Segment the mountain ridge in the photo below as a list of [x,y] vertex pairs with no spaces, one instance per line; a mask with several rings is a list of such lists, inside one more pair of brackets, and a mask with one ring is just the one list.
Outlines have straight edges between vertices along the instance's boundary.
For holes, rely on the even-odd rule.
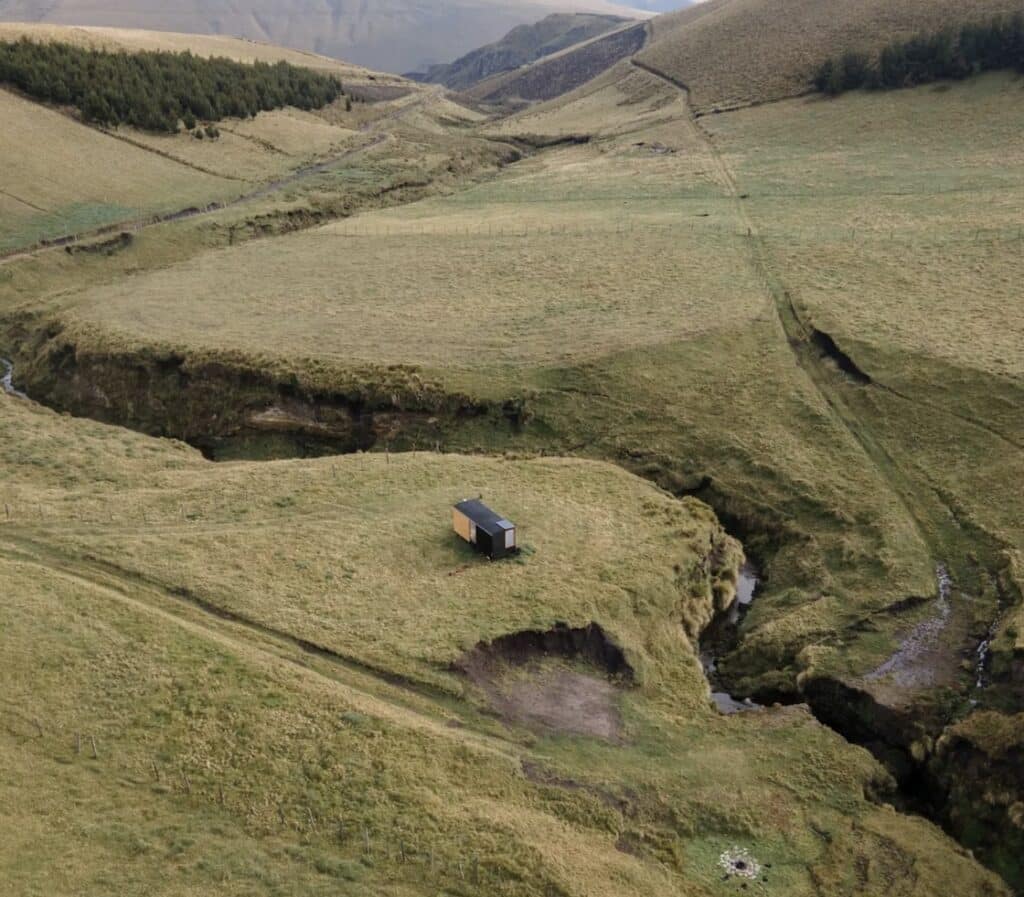
[[442,84],[452,90],[464,90],[494,75],[512,70],[582,42],[606,33],[631,20],[616,16],[601,16],[582,13],[566,14],[555,13],[535,24],[517,26],[500,40],[474,50],[451,63],[433,66],[425,72],[409,73],[408,77],[426,83]]
[[0,21],[39,22],[68,25],[107,26],[205,34],[226,34],[321,53],[381,71],[399,72],[423,70],[434,64],[444,63],[497,40],[517,25],[532,24],[549,14],[579,12],[637,18],[647,17],[651,13],[605,0],[515,0],[509,4],[492,0],[445,0],[427,5],[403,0],[380,0],[372,5],[353,0],[248,0],[186,0],[173,6],[158,5],[151,0],[0,0]]

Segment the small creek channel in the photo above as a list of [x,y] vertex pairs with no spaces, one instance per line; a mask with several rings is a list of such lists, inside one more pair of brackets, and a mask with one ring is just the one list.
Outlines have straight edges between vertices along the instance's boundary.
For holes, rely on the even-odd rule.
[[13,378],[14,368],[12,363],[5,358],[0,357],[0,388],[4,393],[22,399],[28,399],[26,394],[16,389],[13,384]]
[[740,568],[736,598],[727,610],[717,616],[702,636],[700,650],[700,661],[711,688],[711,696],[720,713],[730,714],[759,709],[759,705],[749,699],[739,700],[724,690],[718,671],[718,659],[735,641],[738,627],[756,597],[760,583],[760,576],[756,567],[748,561]]

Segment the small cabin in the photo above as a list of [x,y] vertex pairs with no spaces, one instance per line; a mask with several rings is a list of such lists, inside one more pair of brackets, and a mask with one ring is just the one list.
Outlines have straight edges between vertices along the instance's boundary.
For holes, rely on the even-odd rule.
[[463,500],[453,507],[453,529],[460,537],[491,559],[502,558],[517,551],[517,533],[515,524],[488,508],[481,500]]

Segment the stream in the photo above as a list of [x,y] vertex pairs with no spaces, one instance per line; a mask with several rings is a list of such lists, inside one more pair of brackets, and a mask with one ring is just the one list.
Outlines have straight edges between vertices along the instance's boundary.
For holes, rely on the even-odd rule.
[[711,688],[711,697],[717,708],[722,714],[731,714],[759,709],[760,705],[749,699],[738,700],[721,688],[722,684],[718,675],[718,658],[735,638],[737,628],[756,597],[760,582],[760,574],[753,564],[747,561],[740,569],[737,585],[737,595],[732,605],[711,624],[702,639],[700,658],[703,669]]
[[4,358],[0,357],[0,369],[2,369],[2,375],[0,375],[0,388],[6,394],[17,398],[24,399],[28,398],[26,394],[16,389],[13,384],[13,376],[14,368],[13,363]]

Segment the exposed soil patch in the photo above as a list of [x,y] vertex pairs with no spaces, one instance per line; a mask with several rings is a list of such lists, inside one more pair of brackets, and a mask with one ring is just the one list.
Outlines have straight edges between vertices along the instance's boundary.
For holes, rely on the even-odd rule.
[[811,337],[814,344],[822,353],[826,357],[832,360],[840,370],[855,382],[861,385],[870,385],[873,381],[853,360],[850,356],[841,350],[830,335],[822,331],[815,329],[812,333]]
[[483,692],[492,708],[504,718],[536,730],[587,736],[616,742],[621,740],[623,730],[619,701],[623,686],[633,682],[633,673],[620,648],[610,641],[597,623],[574,629],[561,625],[547,631],[523,631],[478,645],[455,665]]
[[952,612],[951,600],[952,582],[946,566],[940,564],[937,569],[938,595],[934,614],[917,625],[905,638],[896,652],[880,666],[865,677],[868,682],[890,677],[897,686],[908,689],[922,688],[935,684],[936,672],[935,667],[947,660],[948,652],[939,641],[949,623]]

